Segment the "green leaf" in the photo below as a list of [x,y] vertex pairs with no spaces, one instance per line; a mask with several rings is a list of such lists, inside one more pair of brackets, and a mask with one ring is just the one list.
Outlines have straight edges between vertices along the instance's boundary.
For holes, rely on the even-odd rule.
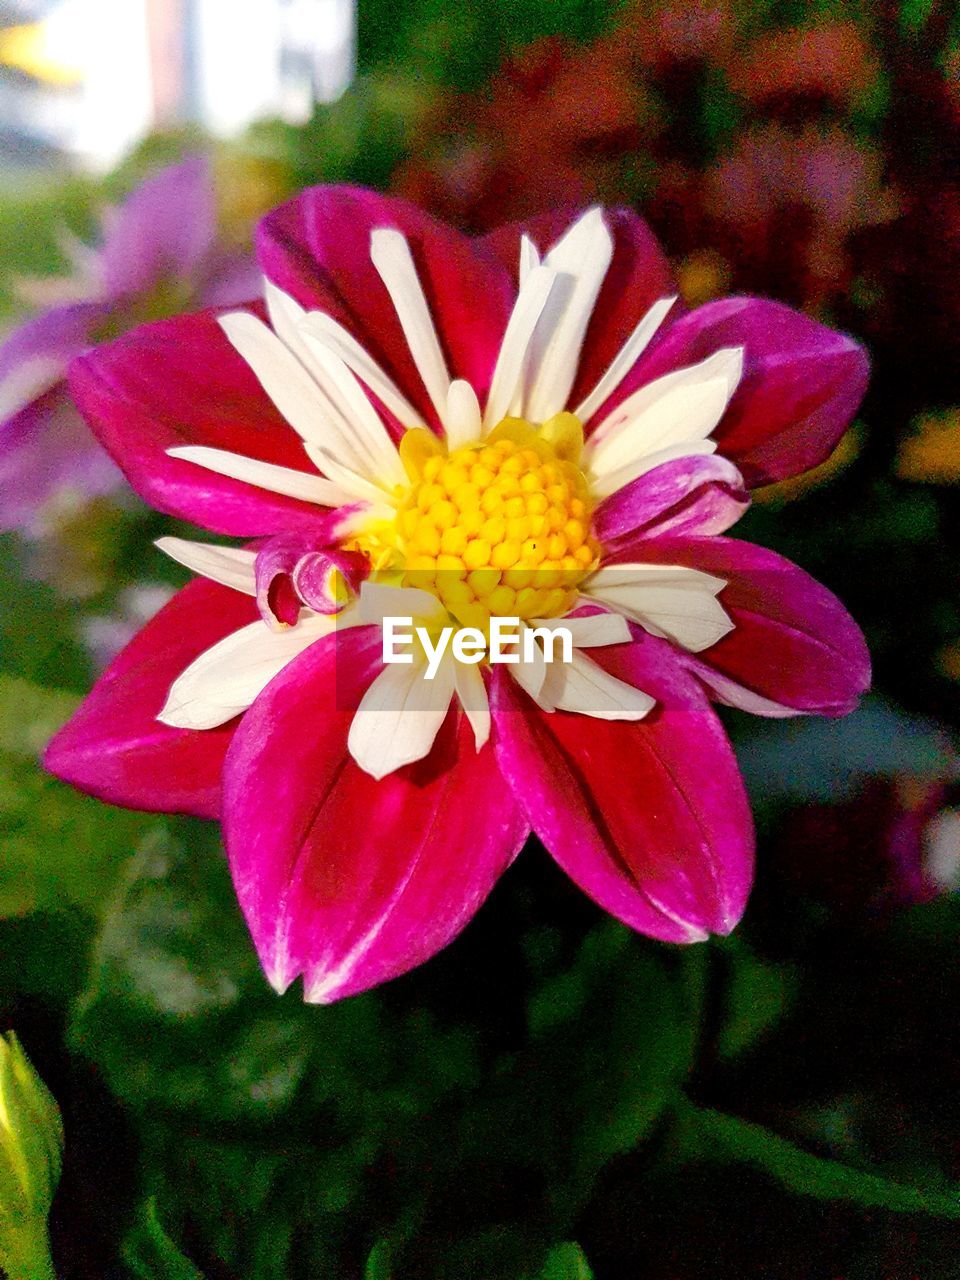
[[125,1240],[123,1248],[123,1258],[136,1280],[204,1280],[202,1274],[180,1251],[161,1226],[154,1201],[150,1200],[142,1207],[137,1221]]
[[580,1247],[574,1243],[563,1243],[552,1249],[537,1280],[592,1280],[593,1274]]
[[391,1252],[389,1244],[385,1239],[375,1245],[368,1258],[364,1273],[364,1280],[393,1280],[393,1273],[391,1259]]
[[908,1186],[806,1151],[762,1126],[717,1111],[685,1106],[678,1115],[678,1127],[675,1136],[678,1157],[687,1162],[713,1161],[742,1163],[769,1175],[792,1193],[827,1200],[847,1201],[863,1207],[927,1214],[949,1220],[960,1220],[960,1189],[947,1193]]
[[717,1051],[721,1058],[732,1059],[753,1047],[784,1014],[794,991],[796,975],[788,966],[775,964],[759,959],[740,936],[732,935],[716,943],[727,964],[726,1017],[717,1039]]

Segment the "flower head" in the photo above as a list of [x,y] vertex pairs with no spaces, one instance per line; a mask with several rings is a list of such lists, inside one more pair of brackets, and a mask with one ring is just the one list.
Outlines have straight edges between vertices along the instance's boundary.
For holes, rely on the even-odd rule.
[[198,157],[165,169],[139,186],[121,207],[107,210],[102,221],[102,242],[96,249],[64,234],[61,248],[74,269],[72,275],[19,281],[19,291],[25,302],[44,309],[5,338],[0,352],[0,529],[18,527],[30,533],[40,528],[43,505],[64,492],[89,498],[112,490],[121,480],[120,473],[90,436],[66,393],[66,371],[73,357],[141,322],[199,305],[239,302],[255,295],[258,282],[246,257],[225,253],[218,247],[214,191],[205,161]]
[[[747,507],[749,487],[797,474],[829,455],[865,389],[866,359],[855,343],[778,304],[737,297],[687,312],[674,295],[666,262],[644,223],[623,210],[552,216],[472,242],[401,201],[337,187],[311,190],[263,220],[258,244],[267,305],[152,324],[76,362],[71,383],[80,408],[140,493],[160,509],[252,543],[227,547],[163,538],[160,548],[199,574],[122,653],[48,751],[48,768],[118,804],[222,817],[236,889],[268,977],[281,990],[302,973],[308,1000],[326,1001],[362,990],[426,960],[463,928],[533,830],[577,884],[613,915],[655,938],[686,943],[735,926],[751,884],[752,826],[735,760],[709,699],[768,715],[847,712],[870,679],[864,641],[838,601],[794,566],[764,550],[720,536]],[[390,617],[411,617],[424,637],[406,665],[384,662],[382,626]],[[480,649],[471,662],[434,643],[448,626],[476,627]],[[502,623],[533,642],[510,666],[488,661]],[[547,662],[549,633],[561,625],[571,638],[570,661]]]

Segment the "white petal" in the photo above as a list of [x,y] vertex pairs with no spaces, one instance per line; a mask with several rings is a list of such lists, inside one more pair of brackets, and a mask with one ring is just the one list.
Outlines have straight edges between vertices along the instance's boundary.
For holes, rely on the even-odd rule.
[[409,428],[425,425],[421,416],[388,375],[355,338],[333,318],[318,310],[302,314],[300,325],[302,332],[311,334],[335,353],[403,425]]
[[520,243],[519,270],[519,283],[522,287],[529,273],[540,264],[540,257],[538,249],[530,237],[523,232]]
[[177,446],[166,451],[169,456],[193,463],[218,474],[254,485],[261,489],[325,506],[338,507],[356,500],[350,492],[321,476],[253,459],[225,450],[203,446]]
[[436,411],[442,422],[445,411],[450,378],[436,331],[407,240],[401,232],[391,228],[377,228],[371,233],[371,258],[390,295],[412,356]]
[[591,488],[596,497],[606,497],[615,493],[643,475],[670,461],[696,456],[709,456],[715,453],[718,447],[714,440],[686,440],[635,459],[631,462],[599,478],[587,469],[590,476]]
[[587,422],[617,388],[642,354],[677,300],[676,295],[658,300],[652,305],[628,338],[592,391],[575,410],[576,416],[583,422]]
[[298,302],[268,279],[264,277],[264,293],[271,325],[276,333],[285,344],[299,356],[301,352],[302,346],[298,331],[299,325],[306,313]]
[[40,355],[18,363],[0,383],[0,421],[10,417],[65,376],[67,363],[62,357]]
[[647,564],[620,564],[599,569],[581,588],[582,595],[598,601],[644,627],[651,634],[673,640],[694,653],[709,648],[734,627],[716,595],[727,583],[722,579],[685,566],[663,566]]
[[613,253],[613,241],[599,208],[593,208],[583,215],[545,256],[544,264],[569,278],[570,284],[558,312],[552,303],[560,291],[555,287],[551,294],[551,305],[545,309],[535,336],[523,415],[536,423],[545,421],[565,408],[577,372],[584,336]]
[[640,720],[655,706],[655,699],[646,693],[614,677],[585,656],[575,651],[571,663],[555,663],[551,666],[543,694],[550,698],[555,709],[577,713],[604,720]]
[[320,444],[369,479],[389,487],[406,483],[407,479],[396,448],[383,422],[355,376],[343,360],[320,339],[304,327],[301,331],[310,371],[336,412],[340,436],[346,445],[346,450],[328,440]]
[[360,472],[345,464],[327,450],[311,445],[304,445],[307,455],[319,470],[325,472],[340,490],[349,497],[345,500],[349,502],[363,501],[386,510],[389,516],[395,514],[394,510],[389,504],[392,495],[383,487]]
[[479,666],[455,662],[455,685],[457,696],[474,732],[475,745],[478,752],[483,747],[489,738],[491,729],[491,716],[486,686]]
[[695,365],[683,368],[656,380],[631,395],[598,426],[585,447],[585,459],[593,475],[600,481],[632,464],[638,459],[681,442],[707,438],[719,422],[738,384],[742,370],[743,348],[725,348]]
[[[547,665],[541,647],[535,644],[531,650],[533,657],[531,661],[524,661],[522,655],[519,662],[507,665],[506,669],[512,677],[538,705],[549,711],[553,709],[552,703],[541,701],[541,695],[547,676]],[[521,634],[527,630],[527,624],[521,620],[520,629]],[[526,651],[521,643],[520,654]]]
[[717,699],[725,705],[737,708],[753,715],[776,719],[796,717],[804,713],[799,710],[771,700],[739,684],[704,662],[696,667],[696,673],[700,679],[712,689]]
[[531,625],[535,628],[548,628],[552,630],[564,628],[570,631],[573,648],[586,648],[606,646],[628,642],[631,638],[629,625],[625,617],[618,613],[598,613],[579,617],[561,617],[534,620]]
[[296,625],[280,633],[272,631],[261,619],[229,635],[199,656],[174,682],[157,720],[174,727],[201,730],[215,727],[226,722],[247,709],[271,680],[308,646],[334,630],[337,625],[336,616],[305,613]]
[[481,413],[476,394],[469,382],[458,378],[450,383],[446,414],[444,419],[448,449],[452,451],[466,445],[472,444],[479,439],[481,432]]
[[446,716],[453,695],[455,682],[455,663],[449,659],[442,661],[433,680],[425,678],[426,664],[387,664],[365,693],[353,718],[348,736],[348,750],[360,767],[377,780],[427,755]]
[[361,585],[358,608],[360,620],[364,623],[382,625],[384,617],[410,617],[417,620],[440,620],[446,618],[447,612],[438,598],[431,593],[417,588],[392,586],[367,579]]
[[488,431],[498,424],[508,413],[520,394],[522,401],[522,385],[531,345],[536,328],[557,278],[556,272],[545,266],[536,266],[527,273],[523,281],[506,328],[492,379],[484,419],[484,426]]
[[218,583],[252,596],[256,595],[255,576],[256,551],[240,548],[200,543],[176,537],[167,536],[156,540],[155,545],[168,556],[192,571]]
[[219,323],[231,344],[253,371],[266,394],[284,418],[304,441],[335,448],[339,433],[326,401],[311,376],[297,357],[273,331],[255,316],[245,312],[234,312],[219,317]]

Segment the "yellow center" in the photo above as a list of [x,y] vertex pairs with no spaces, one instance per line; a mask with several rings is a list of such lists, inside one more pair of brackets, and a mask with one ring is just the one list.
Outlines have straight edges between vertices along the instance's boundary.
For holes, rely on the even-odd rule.
[[374,568],[405,584],[436,594],[460,625],[486,628],[491,616],[512,616],[526,619],[561,616],[573,606],[579,583],[597,567],[599,547],[590,531],[591,504],[587,484],[579,465],[583,431],[573,415],[563,414],[537,429],[518,419],[506,419],[482,442],[447,453],[442,443],[428,431],[408,431],[401,445],[401,457],[412,483],[409,492],[400,499],[395,521],[357,537],[354,545],[372,557]]

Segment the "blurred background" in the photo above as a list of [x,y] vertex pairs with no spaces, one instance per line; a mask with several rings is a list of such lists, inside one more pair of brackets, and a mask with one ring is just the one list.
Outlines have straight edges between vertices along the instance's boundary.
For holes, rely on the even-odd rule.
[[[0,0],[0,337],[0,750],[0,1025],[14,1028],[63,1110],[67,1156],[49,1227],[61,1277],[389,1280],[949,1280],[960,1275],[960,799],[956,745],[960,719],[960,7],[931,0],[606,0],[243,0]],[[103,666],[183,578],[150,544],[162,532],[190,532],[144,509],[98,452],[68,403],[53,349],[14,359],[26,325],[92,301],[103,310],[78,347],[171,312],[249,295],[251,232],[258,216],[308,183],[351,181],[406,195],[471,233],[555,205],[626,204],[644,213],[667,248],[689,304],[737,291],[771,295],[857,336],[871,350],[873,381],[857,420],[827,464],[760,493],[735,533],[781,550],[838,593],[865,630],[875,662],[875,690],[848,720],[759,722],[728,716],[760,830],[758,888],[734,937],[681,952],[646,942],[607,920],[533,846],[508,874],[463,937],[427,966],[379,991],[323,1010],[268,991],[234,902],[215,827],[109,810],[42,775],[36,754]],[[151,212],[174,172],[197,233],[189,254]],[[118,246],[133,237],[151,262],[118,279]]]

